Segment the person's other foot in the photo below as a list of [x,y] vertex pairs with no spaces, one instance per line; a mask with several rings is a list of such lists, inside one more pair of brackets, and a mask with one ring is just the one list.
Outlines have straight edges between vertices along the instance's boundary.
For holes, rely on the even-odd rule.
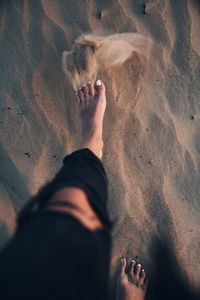
[[145,273],[144,269],[142,269],[141,264],[137,264],[134,260],[131,261],[126,271],[126,258],[122,258],[121,260],[121,264],[120,269],[117,280],[117,296],[116,300],[143,300],[145,296],[148,283],[148,280]]
[[76,105],[79,122],[80,127],[82,136],[81,149],[85,148],[89,148],[95,154],[100,158],[102,157],[103,141],[102,137],[103,125],[103,119],[106,106],[105,86],[101,80],[97,80],[94,86],[90,81],[87,85],[83,85],[81,89],[80,87],[75,94],[76,100]]

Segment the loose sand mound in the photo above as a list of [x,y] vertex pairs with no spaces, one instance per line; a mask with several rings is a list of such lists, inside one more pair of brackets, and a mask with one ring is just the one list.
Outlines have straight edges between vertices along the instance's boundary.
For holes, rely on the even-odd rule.
[[73,46],[73,50],[69,51],[64,51],[62,59],[63,69],[67,76],[67,78],[72,84],[75,90],[76,90],[84,84],[90,80],[94,82],[96,78],[98,72],[103,71],[108,68],[112,66],[121,66],[125,61],[129,59],[134,52],[141,56],[147,56],[147,51],[148,43],[146,39],[142,36],[136,33],[122,33],[106,36],[101,36],[94,34],[82,34],[75,42]]
[[[0,240],[2,245],[15,228],[15,215],[32,194],[36,193],[39,187],[52,178],[61,166],[63,157],[68,153],[78,148],[80,137],[73,96],[74,90],[84,77],[76,76],[67,61],[74,44],[93,45],[95,56],[88,55],[97,67],[91,69],[92,80],[97,76],[104,81],[107,89],[107,105],[104,128],[104,151],[103,160],[109,179],[109,201],[108,206],[111,217],[116,221],[113,232],[113,245],[111,265],[111,283],[113,299],[115,273],[118,266],[119,258],[123,255],[142,263],[150,279],[149,292],[149,299],[193,299],[191,294],[200,287],[200,187],[200,5],[198,0],[175,0],[158,1],[154,0],[144,1],[55,1],[51,0],[11,1],[0,1],[0,67],[1,77],[0,86],[0,130],[1,134],[0,155],[1,159],[0,186]],[[134,43],[129,44],[130,50],[120,64],[105,63],[107,51],[103,51],[104,67],[99,68],[99,63],[102,58],[101,50],[106,47],[106,37],[124,33],[138,33],[149,41],[148,57],[143,57],[137,49],[133,49]],[[64,50],[66,55],[63,60],[65,66],[70,72],[71,80],[67,80],[62,68],[62,54]]]

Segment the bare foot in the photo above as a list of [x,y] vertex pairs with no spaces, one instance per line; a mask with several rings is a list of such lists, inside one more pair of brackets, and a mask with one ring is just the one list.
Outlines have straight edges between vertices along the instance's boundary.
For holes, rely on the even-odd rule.
[[145,296],[148,283],[148,280],[144,271],[144,269],[142,269],[140,264],[137,264],[133,259],[130,263],[128,267],[127,271],[125,271],[126,267],[126,259],[122,257],[121,262],[120,271],[118,275],[117,282],[117,300],[143,300]]
[[102,157],[103,141],[102,137],[103,123],[103,119],[106,106],[105,87],[102,81],[97,80],[94,87],[90,81],[87,85],[83,85],[81,89],[80,87],[75,94],[76,100],[76,105],[79,122],[80,127],[82,136],[82,140],[80,148],[88,148],[96,154],[100,158]]

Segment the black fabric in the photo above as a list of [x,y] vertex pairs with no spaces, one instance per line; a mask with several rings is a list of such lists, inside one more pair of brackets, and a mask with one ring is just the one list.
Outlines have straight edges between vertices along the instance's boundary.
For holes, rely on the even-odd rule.
[[19,223],[24,217],[26,218],[34,211],[45,206],[49,198],[52,197],[54,193],[63,187],[69,186],[78,187],[84,190],[92,206],[104,225],[107,226],[111,226],[106,206],[108,194],[108,182],[104,168],[102,163],[95,154],[88,149],[83,149],[74,152],[64,158],[63,162],[63,166],[54,179],[43,187],[39,192],[37,196],[33,197],[26,207],[22,211],[19,216]]
[[[24,208],[19,216],[19,224],[13,237],[0,253],[0,299],[66,299],[98,299],[108,299],[108,284],[110,253],[110,235],[111,225],[106,208],[107,194],[107,180],[104,168],[100,160],[88,149],[84,149],[75,152],[65,158],[63,162],[63,166],[54,179],[40,190],[37,196],[33,197],[30,201],[28,205]],[[69,214],[50,210],[42,210],[48,203],[48,199],[63,186],[74,186],[82,188],[85,191],[92,206],[104,225],[103,229],[93,232],[88,230],[77,220]]]

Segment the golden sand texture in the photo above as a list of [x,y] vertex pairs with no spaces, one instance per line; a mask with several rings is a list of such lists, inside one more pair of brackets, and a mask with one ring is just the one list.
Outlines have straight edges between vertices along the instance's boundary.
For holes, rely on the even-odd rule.
[[[136,258],[144,267],[150,280],[149,289],[149,299],[173,299],[172,293],[179,299],[183,299],[183,295],[192,298],[191,293],[198,290],[200,285],[200,115],[200,4],[198,0],[161,0],[135,1],[127,0],[57,1],[53,0],[7,1],[0,1],[0,142],[1,169],[0,174],[0,240],[2,245],[13,231],[15,224],[15,215],[32,194],[36,193],[39,187],[52,178],[59,169],[65,155],[78,148],[80,136],[74,98],[74,88],[85,79],[84,62],[80,58],[81,76],[74,75],[73,68],[67,60],[67,54],[63,60],[63,53],[68,54],[82,43],[89,45],[83,54],[88,57],[86,61],[92,60],[92,65],[87,65],[92,77],[102,79],[106,86],[107,102],[104,126],[104,149],[103,160],[109,180],[109,196],[108,207],[111,218],[116,221],[112,234],[111,280],[112,294],[114,300],[114,280],[120,257],[124,255],[129,259]],[[149,50],[145,58],[138,48],[133,48],[135,44],[123,39],[129,51],[123,45],[121,55],[116,47],[107,47],[106,39],[111,36],[125,34],[144,37],[148,41],[148,45],[139,49]],[[113,64],[109,59],[109,48],[117,52],[116,59],[125,53],[125,59],[120,59],[120,64]],[[66,74],[63,70],[63,61],[66,69],[70,71],[71,80],[67,79]],[[95,51],[90,50],[92,43]]]
[[64,50],[62,60],[63,66],[63,70],[66,74],[68,79],[72,84],[75,90],[76,90],[84,84],[88,82],[89,80],[94,82],[97,76],[97,73],[106,69],[112,66],[119,66],[121,65],[132,56],[133,52],[137,53],[141,56],[147,56],[148,41],[143,36],[136,33],[122,33],[120,34],[116,34],[105,36],[101,36],[94,34],[83,34],[79,37],[76,40],[72,50],[68,52]]

